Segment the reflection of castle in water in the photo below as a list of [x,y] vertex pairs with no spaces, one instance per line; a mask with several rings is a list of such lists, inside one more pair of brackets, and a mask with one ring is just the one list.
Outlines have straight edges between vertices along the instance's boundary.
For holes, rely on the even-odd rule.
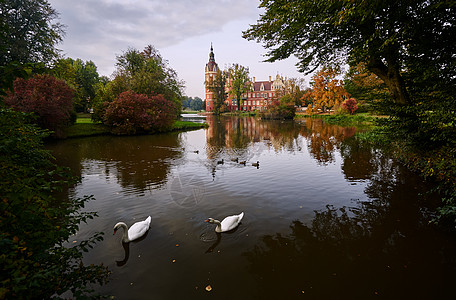
[[[331,155],[343,140],[354,135],[357,130],[353,127],[344,127],[325,124],[323,120],[319,119],[307,119],[300,122],[288,121],[276,121],[260,120],[254,117],[219,116],[209,115],[206,120],[209,126],[206,137],[208,147],[207,152],[209,159],[214,159],[218,157],[223,149],[231,149],[238,154],[247,149],[253,143],[261,143],[268,149],[273,149],[278,152],[283,149],[292,150],[298,150],[305,146],[307,146],[315,158],[321,162],[328,162],[332,160]],[[300,145],[303,141],[298,140],[299,136],[304,137],[308,145]]]

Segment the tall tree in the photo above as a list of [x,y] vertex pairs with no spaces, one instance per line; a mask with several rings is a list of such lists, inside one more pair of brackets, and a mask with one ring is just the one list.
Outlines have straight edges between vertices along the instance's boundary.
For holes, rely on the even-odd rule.
[[[259,6],[265,10],[256,24],[242,34],[247,39],[263,42],[266,48],[270,49],[268,61],[284,59],[294,54],[300,59],[299,66],[301,71],[311,72],[330,61],[342,60],[354,65],[363,61],[368,69],[384,81],[395,103],[411,105],[412,100],[407,89],[407,83],[403,75],[403,71],[417,61],[428,64],[428,69],[436,70],[446,78],[454,78],[454,58],[456,47],[452,37],[456,36],[456,7],[452,1],[425,0],[419,1],[388,1],[378,0],[366,1],[334,0],[325,1],[297,0],[263,0]],[[415,77],[426,75],[414,73]]]
[[[168,63],[152,45],[148,45],[142,52],[132,48],[129,49],[121,55],[117,56],[117,68],[115,72],[115,77],[120,79],[130,89],[137,93],[149,95],[153,96],[161,94],[167,99],[173,101],[177,109],[180,111],[183,92],[184,82],[179,79],[175,70],[168,66]],[[123,88],[116,96],[125,91]]]
[[303,78],[289,78],[286,83],[285,90],[285,94],[289,94],[290,98],[294,105],[301,105],[302,103],[302,97],[305,93],[304,80]]
[[46,0],[0,0],[0,95],[5,95],[7,90],[12,90],[14,80],[18,77],[23,78],[27,78],[35,72],[44,72],[44,64],[48,65],[58,55],[58,51],[55,47],[57,43],[61,41],[64,33],[62,24],[52,21],[57,17],[57,13]]
[[75,102],[75,108],[77,112],[86,112],[91,105],[94,98],[97,84],[100,80],[96,65],[92,61],[88,61],[84,62],[80,59],[77,59],[73,64],[75,72],[75,80],[77,87],[77,98]]
[[[334,68],[328,67],[323,67],[313,78],[314,81],[311,89],[303,96],[304,100],[308,98],[312,99],[314,108],[312,109],[320,109],[324,112],[329,109],[342,103],[346,99],[348,99],[349,95],[343,86],[342,80],[338,80],[336,77],[338,74]],[[308,113],[312,112],[308,106]]]
[[351,66],[349,70],[344,77],[344,86],[348,93],[360,103],[367,103],[373,106],[382,105],[382,100],[388,98],[388,90],[386,86],[382,80],[376,75],[368,71],[363,63],[361,63],[355,66]]
[[236,101],[238,107],[238,111],[240,111],[243,105],[242,100],[242,95],[250,90],[250,84],[249,71],[248,67],[245,67],[239,64],[234,64],[228,68],[228,72],[229,76],[228,80],[229,84],[229,93],[233,96]]
[[4,66],[13,62],[26,63],[36,63],[43,62],[48,64],[58,56],[58,51],[55,47],[62,39],[64,33],[62,24],[53,21],[57,18],[58,14],[46,0],[8,0],[4,1],[0,1],[0,20],[1,24],[0,39],[0,66]]
[[227,78],[226,73],[219,70],[218,70],[214,77],[210,79],[211,80],[205,82],[206,87],[213,93],[214,111],[215,114],[220,114],[223,106],[227,98],[226,85]]

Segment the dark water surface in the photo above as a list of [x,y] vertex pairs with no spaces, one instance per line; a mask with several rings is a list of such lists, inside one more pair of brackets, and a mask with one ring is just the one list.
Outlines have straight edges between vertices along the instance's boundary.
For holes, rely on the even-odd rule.
[[[352,138],[356,129],[326,125],[320,120],[305,120],[300,123],[273,121],[266,122],[250,118],[225,117],[220,119],[208,117],[209,128],[189,132],[137,137],[98,137],[68,140],[49,145],[59,163],[71,167],[83,180],[69,192],[73,196],[94,195],[95,200],[88,202],[85,209],[98,212],[99,217],[82,225],[79,232],[70,242],[75,243],[100,231],[105,232],[104,240],[85,256],[85,263],[105,263],[112,271],[111,282],[98,290],[117,299],[411,299],[456,299],[456,292],[453,287],[456,277],[456,245],[454,236],[447,235],[428,224],[436,203],[426,192],[432,188],[379,150],[361,144]],[[112,235],[112,228],[120,220],[130,225],[151,215],[152,219],[150,230],[144,238],[123,247],[120,234]],[[209,217],[220,219],[243,211],[245,215],[239,227],[232,232],[216,235],[215,226],[204,222]],[[247,161],[245,167],[235,161]],[[259,160],[259,168],[250,165]],[[223,159],[225,164],[216,163]]]

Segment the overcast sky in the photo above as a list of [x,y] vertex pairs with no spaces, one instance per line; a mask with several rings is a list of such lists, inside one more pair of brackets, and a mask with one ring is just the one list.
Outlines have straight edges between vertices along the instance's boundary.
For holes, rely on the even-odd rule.
[[251,77],[255,76],[257,81],[266,79],[277,74],[288,77],[304,77],[297,70],[295,65],[297,61],[295,57],[275,63],[263,62],[266,51],[262,46],[254,41],[248,41],[242,38],[242,31],[247,30],[250,24],[255,24],[261,12],[258,7],[260,0],[90,0],[47,0],[59,14],[59,22],[66,26],[63,42],[58,45],[66,57],[79,58],[85,61],[92,60],[96,65],[100,75],[110,76],[115,68],[116,56],[131,48],[142,50],[149,44],[155,46],[173,69],[177,71],[179,79],[185,81],[185,92],[187,96],[204,98],[204,66],[208,62],[211,43],[213,44],[215,59],[221,69],[225,69],[229,64],[238,63],[249,68]]

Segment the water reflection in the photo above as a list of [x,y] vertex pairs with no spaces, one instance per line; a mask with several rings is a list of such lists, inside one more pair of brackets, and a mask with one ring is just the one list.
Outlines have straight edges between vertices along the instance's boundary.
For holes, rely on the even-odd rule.
[[116,265],[120,267],[126,264],[129,258],[130,249],[129,248],[130,243],[122,243],[122,246],[124,250],[124,256],[123,260],[119,261],[116,261]]
[[55,143],[47,145],[47,148],[52,150],[53,154],[56,158],[58,164],[69,166],[77,176],[81,176],[84,168],[84,175],[97,174],[102,170],[102,175],[106,178],[115,177],[118,182],[123,188],[131,190],[145,190],[151,188],[157,188],[165,183],[173,160],[181,158],[183,154],[182,143],[178,134],[165,134],[161,135],[126,137],[99,137],[69,140],[64,143]]
[[123,266],[126,264],[130,256],[130,244],[133,243],[138,243],[146,239],[149,233],[149,231],[148,230],[145,234],[133,241],[127,243],[121,242],[121,244],[124,250],[124,257],[121,261],[117,261],[116,259],[116,264],[118,267]]
[[[353,136],[356,131],[356,127],[344,127],[325,124],[323,120],[319,119],[305,119],[299,122],[289,121],[279,121],[260,120],[254,117],[245,117],[241,118],[233,116],[211,116],[207,116],[207,122],[210,126],[207,132],[207,152],[208,158],[214,160],[219,159],[224,155],[228,155],[230,159],[247,160],[251,159],[253,156],[250,149],[253,143],[262,143],[268,149],[272,148],[276,151],[302,151],[303,147],[307,146],[309,151],[316,160],[323,165],[333,162],[335,158],[334,154],[344,140]],[[254,147],[257,155],[263,149],[260,147]],[[307,145],[302,144],[301,136],[307,140]]]
[[[355,129],[324,125],[321,120],[308,119],[298,122],[262,121],[254,118],[220,117],[208,116],[209,129],[155,136],[117,137],[100,137],[65,141],[49,145],[60,164],[68,165],[82,176],[82,181],[71,190],[74,196],[95,195],[84,209],[98,211],[99,217],[81,225],[75,239],[84,239],[99,231],[107,232],[120,220],[142,220],[149,214],[154,218],[146,239],[121,246],[120,237],[106,235],[105,240],[88,252],[84,258],[87,263],[105,263],[113,272],[112,281],[100,289],[102,293],[121,299],[203,299],[208,296],[217,299],[290,299],[306,297],[312,299],[367,299],[375,297],[407,299],[411,298],[452,299],[455,293],[449,288],[455,279],[456,265],[454,238],[443,235],[428,225],[430,207],[426,192],[429,188],[414,174],[409,173],[380,151],[352,139]],[[239,209],[247,213],[242,225],[233,233],[217,235],[212,227],[203,222],[209,216],[223,216]],[[260,161],[260,169],[251,166],[255,161]],[[213,289],[209,292],[205,289],[209,284]],[[216,164],[223,158],[225,164]]]
[[216,247],[220,244],[222,236],[222,234],[220,233],[216,233],[216,241],[207,249],[205,253],[212,253]]
[[325,210],[316,211],[314,219],[307,225],[297,219],[290,224],[291,233],[285,235],[280,233],[262,236],[260,243],[244,254],[248,258],[250,271],[254,274],[259,285],[260,298],[277,298],[293,299],[302,294],[313,299],[367,299],[380,297],[384,299],[454,299],[456,293],[448,288],[455,280],[456,262],[454,256],[456,245],[455,239],[429,225],[430,216],[427,210],[432,207],[432,196],[427,192],[429,187],[416,181],[417,177],[389,159],[379,155],[379,159],[369,159],[361,173],[353,177],[373,177],[366,191],[370,195],[371,201],[357,201],[357,206],[337,208],[328,204]]

